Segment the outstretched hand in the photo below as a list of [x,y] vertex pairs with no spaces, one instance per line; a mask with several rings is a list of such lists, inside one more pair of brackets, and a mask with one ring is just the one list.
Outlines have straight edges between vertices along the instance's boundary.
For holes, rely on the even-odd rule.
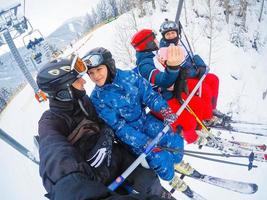
[[177,46],[171,45],[170,45],[167,50],[167,66],[172,67],[176,67],[178,66],[184,61],[185,57],[184,53],[182,48]]

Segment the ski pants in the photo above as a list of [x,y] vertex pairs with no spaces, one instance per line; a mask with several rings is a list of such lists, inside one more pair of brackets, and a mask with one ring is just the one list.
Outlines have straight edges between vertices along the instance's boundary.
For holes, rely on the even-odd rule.
[[[183,153],[181,152],[171,152],[164,150],[160,150],[158,151],[154,150],[147,156],[147,160],[150,167],[155,170],[158,175],[164,180],[168,181],[172,179],[174,176],[174,164],[181,162],[183,157]],[[179,135],[181,134],[173,133],[170,129],[161,139],[159,143],[157,144],[160,146],[173,148],[181,150],[183,150],[184,146],[183,138]],[[152,139],[156,137],[160,131],[162,131],[164,127],[163,122],[157,119],[153,116],[149,114],[148,113],[143,129],[144,133],[150,137]]]
[[[174,132],[177,132],[177,129],[182,128],[182,133],[183,137],[186,141],[189,144],[194,142],[197,140],[198,136],[196,132],[197,124],[196,118],[191,114],[190,114],[188,110],[184,109],[183,111],[177,119],[171,126]],[[203,111],[201,106],[202,102],[201,98],[194,96],[189,103],[190,108],[194,109],[192,110],[197,110],[197,116],[201,118],[202,120],[202,113]],[[176,98],[172,98],[167,101],[168,105],[172,109],[173,113],[176,113],[181,106],[182,105]],[[151,113],[158,118],[158,119],[163,120],[163,118],[161,114],[152,111]],[[185,101],[188,95],[184,93],[182,93],[182,97]]]
[[[198,116],[198,112],[199,107],[201,107],[202,107],[202,117],[198,117],[202,120],[208,120],[212,118],[213,116],[212,110],[216,108],[217,104],[218,93],[219,85],[219,81],[218,77],[214,74],[212,74],[208,73],[202,84],[201,94],[200,99],[201,97],[202,103],[197,107],[191,107]],[[187,80],[189,92],[191,92],[199,80],[197,79],[191,78]]]

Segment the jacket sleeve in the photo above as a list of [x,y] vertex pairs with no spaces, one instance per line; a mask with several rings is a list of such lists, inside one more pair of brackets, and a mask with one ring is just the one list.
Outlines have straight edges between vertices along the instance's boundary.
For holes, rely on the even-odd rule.
[[88,177],[81,173],[73,173],[63,178],[56,184],[55,189],[55,193],[53,197],[50,199],[55,200],[95,200],[99,199],[106,200],[164,200],[164,199],[157,196],[152,195],[140,194],[118,195],[117,193],[111,191],[110,192],[106,186],[99,182],[88,179]]
[[54,118],[50,116],[45,113],[42,117],[39,122],[39,130],[38,130],[40,138],[39,150],[40,160],[40,176],[42,177],[44,186],[49,193],[53,190],[53,186],[60,180],[64,177],[72,173],[80,172],[85,174],[94,180],[93,174],[90,170],[89,166],[81,157],[74,147],[69,143],[64,135],[65,127],[65,123],[63,119]]
[[139,131],[132,127],[120,116],[119,116],[115,110],[109,107],[103,103],[97,98],[92,95],[91,98],[94,104],[99,115],[107,124],[113,128],[116,132],[117,137],[124,143],[130,146],[134,151],[138,155],[142,153],[144,148],[147,143],[149,139],[145,134]]
[[192,60],[189,56],[188,54],[185,61],[182,65],[182,67],[186,69],[187,71],[187,78],[193,78],[197,77],[199,72],[198,69],[200,67],[205,67],[207,66],[203,60],[199,55],[194,55],[193,58],[193,62]]
[[141,55],[137,56],[137,63],[139,71],[140,74],[152,84],[154,84],[160,87],[167,88],[168,88],[173,85],[179,73],[179,69],[171,69],[167,67],[165,68],[164,72],[162,72],[156,68],[154,62],[153,58],[155,55],[151,52],[146,52]]
[[168,106],[167,102],[161,97],[159,93],[155,92],[150,84],[147,80],[142,77],[137,75],[136,80],[136,87],[138,87],[141,98],[143,104],[147,106],[152,110],[156,112],[158,112],[162,110],[162,109],[166,109]]

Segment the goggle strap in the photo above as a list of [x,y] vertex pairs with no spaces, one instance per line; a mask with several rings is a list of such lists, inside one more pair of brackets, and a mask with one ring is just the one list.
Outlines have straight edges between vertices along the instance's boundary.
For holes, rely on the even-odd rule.
[[71,65],[71,69],[72,71],[75,67],[76,62],[78,58],[78,55],[74,55],[76,56],[74,57],[72,62]]

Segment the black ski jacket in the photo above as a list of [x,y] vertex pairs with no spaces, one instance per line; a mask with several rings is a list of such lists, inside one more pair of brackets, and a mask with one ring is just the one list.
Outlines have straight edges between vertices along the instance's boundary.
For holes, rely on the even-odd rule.
[[[61,102],[56,100],[50,99],[50,109],[44,112],[39,122],[39,131],[40,142],[39,146],[40,164],[40,175],[42,178],[44,186],[48,193],[45,196],[52,200],[85,200],[106,199],[106,200],[147,199],[154,200],[163,199],[153,194],[160,195],[165,192],[160,184],[158,179],[154,172],[145,168],[139,167],[132,173],[128,179],[128,184],[141,193],[140,195],[136,194],[124,195],[121,189],[120,194],[109,191],[106,186],[109,184],[129,166],[135,159],[123,146],[118,143],[113,144],[111,159],[111,163],[109,168],[104,161],[98,168],[91,167],[86,161],[85,156],[97,142],[101,136],[103,128],[112,130],[99,119],[91,102],[87,95],[82,98],[83,105],[89,116],[86,116],[80,107],[77,100],[70,102]],[[99,124],[100,128],[100,132],[89,137],[83,136],[78,142],[71,144],[67,138],[77,126],[84,118],[88,119]]]

